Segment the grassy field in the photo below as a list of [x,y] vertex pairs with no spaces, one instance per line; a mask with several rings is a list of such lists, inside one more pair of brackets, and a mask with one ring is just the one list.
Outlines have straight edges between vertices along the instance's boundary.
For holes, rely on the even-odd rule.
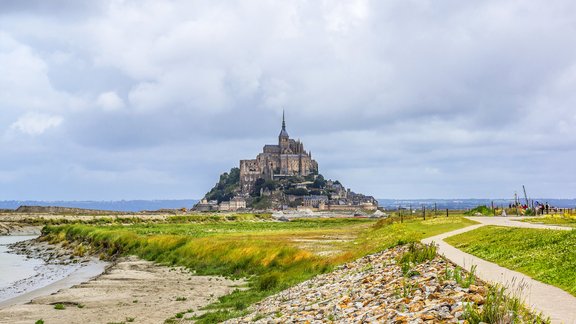
[[107,256],[133,255],[163,264],[184,266],[200,274],[219,275],[250,278],[248,290],[236,290],[233,294],[221,298],[220,302],[210,306],[214,311],[201,317],[199,322],[213,322],[242,315],[247,306],[269,295],[305,280],[315,275],[329,271],[335,266],[392,246],[413,241],[470,225],[474,222],[458,217],[439,217],[426,220],[405,220],[400,224],[385,220],[377,222],[369,219],[304,219],[287,222],[211,220],[193,223],[187,222],[193,219],[180,219],[181,223],[141,223],[100,226],[85,224],[72,224],[44,227],[44,239],[53,243],[64,242],[82,253],[95,252]]
[[533,229],[509,228],[490,226],[486,226],[478,229],[448,238],[444,241],[464,251],[507,268],[521,272],[535,279],[558,287],[576,296],[576,239],[576,230],[568,231]]
[[554,225],[558,225],[572,227],[576,228],[576,217],[574,216],[549,215],[548,216],[532,218],[522,220],[522,221],[532,223],[541,224]]

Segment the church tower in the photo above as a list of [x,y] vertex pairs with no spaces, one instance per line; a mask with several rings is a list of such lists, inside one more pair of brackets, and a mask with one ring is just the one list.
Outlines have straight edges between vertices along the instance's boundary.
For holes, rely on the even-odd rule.
[[286,130],[285,117],[284,110],[283,112],[282,127],[281,131],[279,135],[279,142],[280,150],[282,153],[290,147],[289,138],[289,136]]

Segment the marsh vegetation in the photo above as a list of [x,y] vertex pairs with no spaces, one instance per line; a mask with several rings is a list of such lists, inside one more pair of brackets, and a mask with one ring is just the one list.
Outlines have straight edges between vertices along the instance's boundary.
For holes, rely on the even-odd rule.
[[169,266],[183,266],[197,274],[218,275],[249,278],[249,286],[244,289],[239,288],[229,295],[220,298],[219,302],[209,306],[211,311],[198,318],[202,322],[213,322],[244,314],[249,305],[265,297],[310,278],[317,274],[328,272],[336,266],[362,256],[400,244],[416,241],[422,238],[469,225],[474,222],[459,217],[422,219],[406,219],[402,224],[383,220],[334,218],[330,219],[303,219],[286,222],[273,222],[246,216],[241,219],[233,221],[209,218],[203,220],[179,218],[169,223],[139,223],[125,224],[113,223],[102,226],[90,224],[69,224],[45,226],[42,239],[53,243],[62,242],[74,248],[80,245],[88,248],[82,253],[98,253],[105,259],[123,255],[134,255]]

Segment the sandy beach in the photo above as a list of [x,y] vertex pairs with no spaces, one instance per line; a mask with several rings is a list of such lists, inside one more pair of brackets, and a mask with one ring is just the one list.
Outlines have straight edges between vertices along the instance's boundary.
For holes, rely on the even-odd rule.
[[[196,276],[184,268],[173,268],[161,266],[135,257],[126,257],[120,259],[103,274],[92,280],[60,291],[54,294],[35,298],[29,303],[10,306],[0,310],[0,323],[33,323],[41,318],[46,324],[57,323],[99,323],[122,322],[145,323],[162,323],[167,319],[182,312],[185,319],[202,313],[201,308],[217,300],[219,296],[231,293],[234,289],[241,288],[243,281],[210,276]],[[60,310],[54,309],[56,304],[63,304],[66,309]]]

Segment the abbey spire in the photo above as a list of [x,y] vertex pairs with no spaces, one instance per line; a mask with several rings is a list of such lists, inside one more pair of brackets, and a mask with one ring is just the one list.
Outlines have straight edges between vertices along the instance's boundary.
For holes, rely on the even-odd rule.
[[[279,135],[279,139],[284,138],[288,139],[289,137],[289,136],[286,130],[285,116],[284,109],[283,111],[282,124],[282,128],[280,133]],[[280,141],[281,143],[281,140]]]

